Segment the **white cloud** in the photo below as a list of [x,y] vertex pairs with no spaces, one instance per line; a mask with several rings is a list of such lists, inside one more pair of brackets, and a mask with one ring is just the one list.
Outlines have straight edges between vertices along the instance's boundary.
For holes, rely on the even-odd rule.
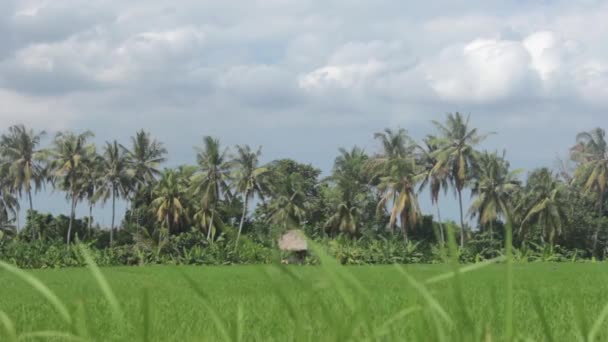
[[158,119],[175,109],[184,123],[197,122],[196,127],[207,127],[207,122],[221,117],[273,120],[280,116],[283,124],[306,121],[333,122],[356,116],[357,122],[412,123],[453,110],[478,112],[488,116],[509,115],[520,118],[535,114],[539,108],[530,109],[530,103],[539,103],[546,118],[559,108],[578,107],[578,111],[591,113],[608,105],[606,65],[608,50],[602,40],[607,30],[600,25],[608,10],[607,5],[560,1],[552,5],[511,3],[491,4],[484,1],[446,1],[440,5],[423,3],[405,5],[394,1],[382,1],[375,3],[334,0],[323,3],[291,0],[243,2],[239,1],[210,2],[186,0],[175,6],[167,0],[148,0],[87,2],[83,0],[9,0],[0,2],[0,29],[7,32],[0,38],[5,48],[0,54],[0,88],[23,99],[12,103],[19,107],[31,102],[63,99],[58,109],[84,116],[88,113],[120,113],[125,122],[139,122],[142,115],[164,109],[147,124],[165,128]]
[[580,96],[592,104],[608,107],[608,63],[597,61],[589,61],[574,70],[577,72],[574,81],[576,82]]
[[66,128],[77,116],[70,109],[69,103],[63,98],[40,98],[22,95],[8,90],[4,90],[0,88],[0,103],[3,103],[0,107],[0,121],[7,124],[21,123],[41,129],[52,130],[60,130]]
[[346,89],[363,86],[371,77],[385,70],[385,65],[381,62],[373,59],[363,63],[354,64],[334,65],[326,66],[315,70],[310,73],[301,76],[299,80],[300,87],[307,90],[324,89],[334,87]]
[[45,82],[53,81],[56,86],[41,87],[34,82],[30,85],[32,93],[41,93],[63,91],[77,91],[92,87],[120,86],[126,83],[139,81],[144,85],[150,79],[169,81],[166,74],[179,71],[194,74],[199,66],[196,56],[204,46],[205,34],[197,28],[190,26],[161,31],[148,31],[129,36],[118,42],[111,41],[104,30],[79,34],[62,41],[45,43],[34,43],[16,51],[13,58],[0,62],[0,80],[5,87],[17,87],[20,91],[28,92],[22,81],[41,79]]
[[543,31],[534,33],[523,40],[523,45],[531,56],[532,68],[538,72],[543,81],[547,81],[556,71],[557,73],[562,65],[562,54],[565,53],[561,43],[555,33],[550,31]]
[[[482,0],[423,2],[328,0],[214,1],[182,0],[178,6],[168,0],[0,0],[0,119],[7,125],[21,120],[47,129],[92,127],[102,139],[125,138],[136,129],[145,128],[155,132],[170,145],[173,163],[192,161],[191,147],[202,134],[222,136],[227,144],[265,142],[272,159],[287,151],[295,158],[304,155],[317,165],[330,165],[336,147],[355,143],[375,146],[370,133],[389,125],[406,127],[419,136],[431,132],[428,119],[438,119],[446,112],[459,111],[472,114],[472,119],[483,131],[502,131],[487,142],[510,148],[510,156],[523,160],[550,159],[571,142],[563,139],[588,126],[608,126],[608,45],[603,42],[608,34],[608,1],[517,1],[491,2]],[[530,149],[540,133],[548,144]],[[508,141],[516,134],[517,142]],[[289,141],[289,146],[275,141]]]
[[299,77],[299,86],[306,90],[321,90],[334,88],[343,89],[360,89],[365,88],[372,89],[376,87],[384,87],[392,76],[410,68],[413,64],[413,59],[404,44],[399,41],[387,41],[376,40],[368,42],[349,42],[337,48],[327,59],[327,64]]
[[603,64],[594,62],[594,57],[582,51],[580,42],[565,38],[554,31],[545,30],[531,33],[519,40],[478,38],[464,45],[455,44],[444,49],[438,57],[423,65],[428,82],[440,98],[449,101],[463,103],[488,103],[509,101],[534,100],[563,101],[564,97],[571,101],[582,101],[608,104],[602,95],[608,82]]
[[427,77],[433,88],[441,98],[452,101],[471,101],[476,102],[499,101],[509,97],[518,95],[534,81],[534,74],[530,67],[531,58],[528,52],[520,42],[496,39],[477,39],[461,47],[457,46],[446,48],[441,54],[437,60],[425,66]]

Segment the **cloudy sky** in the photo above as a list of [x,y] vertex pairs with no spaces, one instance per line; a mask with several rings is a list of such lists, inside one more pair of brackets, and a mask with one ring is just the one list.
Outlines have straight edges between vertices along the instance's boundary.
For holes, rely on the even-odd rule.
[[[266,160],[286,156],[312,163],[328,172],[338,148],[358,145],[374,153],[373,133],[385,127],[404,127],[417,139],[433,131],[429,121],[454,111],[471,114],[472,122],[483,131],[497,131],[484,145],[489,149],[505,149],[514,167],[552,166],[557,156],[564,155],[576,132],[598,126],[608,127],[608,24],[608,2],[591,0],[523,1],[456,0],[413,2],[378,0],[237,0],[208,1],[204,0],[0,0],[0,128],[19,122],[48,131],[94,129],[98,143],[115,138],[124,141],[137,129],[144,127],[168,145],[172,165],[193,161],[193,148],[204,135],[219,136],[226,145],[240,144],[263,145]],[[42,209],[63,210],[65,205],[54,200],[40,199]]]

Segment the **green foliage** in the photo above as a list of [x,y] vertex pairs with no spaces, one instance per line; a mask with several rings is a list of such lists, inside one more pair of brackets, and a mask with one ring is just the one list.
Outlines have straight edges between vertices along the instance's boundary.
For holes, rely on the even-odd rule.
[[[92,132],[61,132],[55,135],[49,148],[44,148],[43,135],[21,126],[13,126],[0,138],[0,241],[17,246],[37,241],[54,246],[80,240],[107,257],[109,264],[116,264],[113,255],[126,264],[171,263],[235,263],[266,262],[282,232],[299,228],[347,263],[427,262],[434,263],[446,261],[441,251],[448,241],[447,222],[441,219],[440,194],[455,194],[462,212],[462,192],[470,188],[473,200],[468,216],[476,222],[470,227],[462,218],[453,231],[460,236],[459,261],[474,262],[504,255],[505,223],[509,218],[514,225],[513,245],[521,252],[522,260],[559,260],[570,257],[603,259],[608,251],[608,220],[605,195],[608,153],[605,132],[600,128],[579,134],[569,156],[574,166],[555,172],[546,168],[531,171],[523,183],[516,171],[510,171],[506,156],[476,150],[487,136],[479,133],[466,116],[448,113],[444,123],[434,122],[437,132],[418,143],[403,129],[386,129],[375,134],[380,150],[370,155],[360,148],[340,149],[329,176],[321,180],[321,170],[289,158],[262,163],[261,147],[255,150],[246,145],[224,148],[219,139],[204,136],[202,146],[196,148],[195,165],[181,165],[161,171],[167,152],[163,144],[144,131],[137,132],[128,147],[112,140],[99,152],[91,142]],[[67,215],[45,215],[32,210],[31,194],[44,185],[65,193],[71,205]],[[112,200],[112,218],[110,227],[101,227],[94,216],[96,207]],[[436,214],[432,216],[421,212],[418,198],[423,190],[429,190]],[[23,228],[18,219],[23,192],[28,195],[29,207]],[[76,217],[77,206],[84,201],[90,211],[84,219]],[[116,212],[116,200],[127,201],[128,208],[124,216]],[[174,248],[177,240],[189,241],[195,236],[196,244]],[[377,248],[386,248],[388,255],[378,255]],[[241,234],[245,251],[239,255]],[[70,258],[65,265],[75,264]]]

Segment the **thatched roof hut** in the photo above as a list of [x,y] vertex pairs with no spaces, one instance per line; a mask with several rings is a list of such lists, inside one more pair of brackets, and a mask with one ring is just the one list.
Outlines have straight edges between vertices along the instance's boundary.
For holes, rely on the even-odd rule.
[[308,246],[307,241],[304,234],[301,230],[293,229],[295,230],[290,230],[283,234],[278,242],[280,250],[285,251],[300,252],[308,250]]

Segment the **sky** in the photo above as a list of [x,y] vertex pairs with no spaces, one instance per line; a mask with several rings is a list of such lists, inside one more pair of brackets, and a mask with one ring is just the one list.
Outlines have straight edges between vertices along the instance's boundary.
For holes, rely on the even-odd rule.
[[[207,135],[220,137],[224,145],[246,144],[263,146],[264,161],[285,157],[311,163],[328,173],[339,148],[357,145],[372,153],[379,151],[372,134],[386,127],[405,128],[416,139],[435,132],[430,120],[442,120],[448,112],[470,113],[472,124],[484,132],[496,132],[483,145],[482,149],[506,151],[513,167],[528,170],[540,166],[554,166],[557,157],[564,157],[577,132],[608,125],[608,29],[608,1],[587,0],[488,1],[484,0],[405,1],[321,0],[215,0],[0,0],[0,130],[18,122],[53,135],[56,131],[93,129],[98,144],[115,139],[126,143],[136,130],[144,128],[166,144],[170,153],[169,165],[194,162],[194,147]],[[44,211],[65,212],[69,209],[60,195],[39,194],[35,205]],[[443,203],[447,217],[458,217],[454,201],[447,200]],[[101,220],[109,220],[106,207]],[[422,208],[430,208],[423,197]]]

